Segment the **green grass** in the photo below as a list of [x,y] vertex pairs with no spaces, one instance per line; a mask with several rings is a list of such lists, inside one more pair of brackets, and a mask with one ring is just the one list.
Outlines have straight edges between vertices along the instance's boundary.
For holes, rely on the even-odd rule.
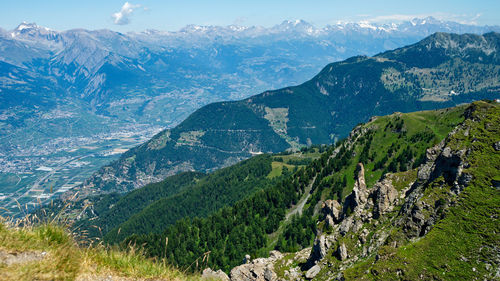
[[[433,146],[443,140],[453,128],[464,120],[463,115],[465,105],[456,107],[438,110],[424,111],[404,114],[398,113],[386,116],[380,117],[371,122],[362,125],[362,127],[372,132],[373,137],[369,149],[369,155],[374,156],[373,159],[365,163],[365,177],[366,183],[369,188],[375,184],[380,179],[383,174],[383,168],[379,169],[374,169],[375,163],[382,160],[385,157],[389,157],[383,166],[385,166],[400,154],[406,147],[410,147],[414,154],[415,161],[428,148]],[[344,195],[349,194],[352,190],[355,181],[354,173],[358,162],[360,162],[360,155],[366,142],[362,140],[358,140],[353,147],[356,157],[349,165],[344,167],[338,174],[347,175],[347,184],[344,191]],[[421,140],[411,141],[418,134],[426,130],[430,131],[434,134],[430,140]],[[386,127],[390,124],[395,124],[402,121],[402,132],[395,131],[394,128]],[[391,146],[397,147],[391,155],[387,153]]]

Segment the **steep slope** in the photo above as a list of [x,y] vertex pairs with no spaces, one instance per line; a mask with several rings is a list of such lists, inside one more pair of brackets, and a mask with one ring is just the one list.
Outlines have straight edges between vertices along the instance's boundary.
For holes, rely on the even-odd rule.
[[[74,210],[83,210],[77,219],[74,227],[80,231],[86,231],[90,237],[98,237],[106,234],[112,229],[129,219],[133,215],[141,211],[149,205],[161,199],[173,196],[188,190],[201,179],[208,175],[196,172],[186,172],[166,178],[164,181],[148,185],[140,189],[135,190],[122,196],[118,194],[111,194],[91,196],[84,200],[75,203],[70,207]],[[64,206],[64,203],[59,204]]]
[[497,32],[483,35],[460,35],[437,33],[416,44],[372,57],[356,57],[327,66],[311,80],[301,85],[263,93],[241,101],[210,104],[198,110],[175,128],[161,132],[150,141],[123,154],[122,158],[103,168],[84,184],[98,190],[112,190],[117,187],[129,189],[141,186],[146,183],[160,180],[166,176],[185,169],[208,170],[227,165],[250,156],[256,152],[276,152],[313,143],[331,143],[340,138],[345,137],[355,124],[367,121],[372,115],[383,115],[398,111],[406,112],[424,109],[441,108],[484,98],[496,98],[500,97],[499,60],[500,36]]
[[260,155],[223,169],[207,174],[196,172],[188,172],[168,177],[163,181],[147,185],[123,195],[112,193],[85,197],[81,200],[58,201],[37,211],[37,216],[55,213],[64,212],[65,216],[75,221],[73,228],[80,232],[85,232],[87,236],[103,238],[108,242],[118,242],[132,234],[159,232],[180,219],[186,217],[205,217],[225,206],[232,205],[236,202],[260,190],[271,186],[284,177],[289,175],[293,170],[305,165],[318,156],[317,148],[310,149],[293,155],[276,156],[266,155]]
[[[364,163],[364,185],[371,187],[382,179],[397,175],[397,190],[403,189],[415,179],[417,173],[415,169],[426,161],[426,150],[438,144],[459,125],[470,118],[475,106],[480,109],[497,110],[498,105],[480,102],[470,106],[462,106],[440,110],[419,112],[405,114],[397,113],[387,116],[375,118],[370,122],[357,126],[351,133],[348,139],[328,148],[317,160],[271,187],[263,189],[248,197],[205,218],[180,220],[160,234],[154,233],[129,236],[123,244],[133,243],[144,245],[147,253],[153,256],[166,257],[173,263],[182,267],[187,266],[204,253],[209,252],[211,257],[208,266],[229,272],[233,266],[238,265],[247,253],[253,256],[266,256],[268,251],[272,249],[289,252],[297,251],[312,244],[317,228],[322,229],[322,224],[316,224],[321,208],[321,201],[327,199],[334,199],[337,205],[341,202],[352,201],[348,195],[352,192],[359,194],[359,181],[354,180],[359,171],[356,167],[358,162]],[[387,210],[383,205],[376,214],[382,217]],[[351,206],[342,212],[350,215],[356,209]],[[339,213],[331,218],[337,223]],[[165,249],[164,241],[168,237],[169,242]],[[297,211],[304,199],[306,203]],[[148,217],[154,223],[154,217]],[[272,259],[276,260],[275,252]]]
[[[442,142],[427,150],[425,161],[418,169],[403,172],[387,174],[374,184],[367,183],[366,170],[360,163],[352,193],[339,203],[331,200],[324,201],[317,229],[316,239],[309,255],[302,253],[282,255],[260,262],[272,270],[276,270],[275,278],[299,280],[307,279],[322,280],[340,279],[345,280],[414,280],[418,279],[447,280],[492,280],[498,278],[498,245],[500,241],[498,221],[500,195],[498,187],[500,164],[500,143],[498,139],[500,119],[500,107],[498,103],[477,102],[468,107],[464,113],[465,121],[456,127]],[[255,264],[241,265],[231,271],[231,278],[252,269]]]
[[271,163],[272,159],[268,155],[256,157],[215,172],[201,179],[194,184],[187,186],[184,191],[170,196],[159,197],[153,202],[137,212],[131,212],[126,221],[119,224],[106,235],[106,240],[116,241],[120,241],[124,238],[134,233],[141,233],[160,232],[165,228],[181,218],[188,217],[203,217],[227,205],[231,205],[235,202],[251,194],[259,189],[267,187],[274,182],[266,177],[272,170]]

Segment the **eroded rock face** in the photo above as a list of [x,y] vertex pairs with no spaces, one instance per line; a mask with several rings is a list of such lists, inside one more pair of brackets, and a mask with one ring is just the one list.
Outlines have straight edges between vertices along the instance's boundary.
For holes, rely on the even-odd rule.
[[378,219],[382,215],[388,212],[392,211],[393,208],[398,198],[398,194],[397,190],[393,186],[391,180],[387,179],[383,179],[383,180],[376,183],[372,195],[374,202],[373,218]]
[[344,243],[342,243],[338,248],[336,252],[336,255],[339,260],[343,261],[347,259],[348,257],[347,249]]
[[331,245],[325,234],[324,234],[317,236],[314,242],[310,257],[310,261],[314,261],[319,260],[325,257]]
[[417,176],[419,180],[427,180],[430,178],[433,167],[434,162],[437,158],[441,152],[444,146],[444,141],[442,141],[442,142],[435,146],[426,150],[426,162],[418,171]]
[[322,212],[325,216],[325,220],[327,225],[327,227],[333,227],[336,223],[340,222],[342,213],[341,208],[342,208],[340,204],[335,200],[326,200],[322,205]]
[[362,163],[358,163],[358,170],[359,170],[356,181],[353,188],[352,195],[354,204],[354,208],[363,206],[367,202],[368,194],[365,179],[364,167]]
[[[349,233],[360,233],[360,245],[368,243],[367,239],[368,233],[363,227],[363,223],[368,223],[388,212],[392,211],[399,198],[399,194],[392,184],[392,179],[388,177],[376,183],[372,189],[368,190],[366,185],[363,164],[359,163],[358,168],[359,172],[352,192],[345,200],[344,207],[333,200],[326,200],[323,204],[322,213],[325,214],[325,225],[331,227],[331,232],[325,233],[319,232],[316,237],[308,263],[311,268],[331,252],[339,261],[346,261],[351,258],[348,253],[349,250],[344,243],[340,244],[337,249],[331,249],[339,237],[345,236]],[[376,234],[374,238],[381,237],[370,247],[366,247],[366,255],[382,245],[388,235],[382,234]],[[350,208],[350,212],[345,212]]]
[[[439,185],[451,187],[451,194],[457,195],[468,185],[472,178],[472,175],[462,172],[470,165],[464,160],[467,154],[467,150],[458,150],[445,145],[446,139],[434,147],[427,150],[427,162],[418,170],[418,180],[413,185],[401,208],[400,218],[396,224],[401,225],[407,237],[411,238],[420,237],[428,233],[435,223],[441,218],[442,210],[448,207],[451,201],[455,201],[455,197],[451,197],[439,203],[435,202],[425,203],[422,199],[425,189],[429,188],[435,180],[441,178],[443,182]],[[460,128],[457,128],[449,134],[454,135]]]
[[348,216],[352,213],[358,213],[362,211],[362,210],[368,202],[369,192],[367,189],[364,171],[364,167],[362,163],[358,163],[357,170],[359,171],[356,177],[356,180],[351,194],[347,197],[343,206],[343,217]]

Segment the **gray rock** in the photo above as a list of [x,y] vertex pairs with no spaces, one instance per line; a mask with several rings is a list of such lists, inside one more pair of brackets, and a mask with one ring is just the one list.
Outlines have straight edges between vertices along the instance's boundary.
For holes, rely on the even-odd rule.
[[347,249],[344,243],[342,243],[338,248],[336,252],[336,255],[339,260],[343,261],[347,259],[348,257]]
[[335,224],[335,223],[331,215],[326,215],[325,218],[325,225],[327,229],[330,228],[332,228]]
[[392,210],[395,203],[398,197],[398,193],[396,189],[392,186],[392,181],[386,178],[381,181],[377,182],[374,187],[374,193],[373,195],[375,203],[374,205],[373,216],[376,219],[382,215]]
[[426,154],[426,162],[419,170],[417,174],[418,179],[422,181],[429,180],[433,169],[434,163],[434,162],[438,157],[441,153],[445,144],[444,140],[437,145],[431,148],[427,149]]
[[251,259],[250,255],[246,254],[248,255],[245,255],[243,262],[245,264],[246,264],[250,263]]
[[351,194],[346,198],[343,208],[343,216],[345,222],[345,217],[349,216],[353,213],[358,216],[362,213],[362,211],[365,207],[369,207],[371,206],[366,206],[368,202],[368,197],[369,193],[367,189],[365,180],[364,171],[364,167],[362,163],[358,163],[357,167],[359,171]]
[[225,281],[230,281],[230,280],[227,274],[221,270],[219,269],[218,271],[214,271],[210,268],[206,268],[202,273],[202,279],[213,279]]
[[266,267],[264,270],[264,279],[268,281],[275,280],[277,279],[277,277],[275,273],[270,268]]
[[269,255],[271,259],[277,260],[282,258],[283,256],[284,255],[280,252],[276,250],[273,250],[269,252]]
[[316,265],[312,267],[306,272],[305,277],[308,279],[312,279],[321,271],[321,267],[318,265]]
[[352,193],[353,195],[356,206],[360,206],[365,204],[367,201],[368,193],[366,185],[365,178],[364,167],[362,163],[358,163],[358,168],[359,170],[356,181],[354,185]]
[[235,281],[273,281],[277,280],[277,276],[274,270],[274,262],[276,261],[277,253],[274,253],[273,257],[267,258],[258,258],[236,267],[231,270],[230,275],[230,280]]
[[335,223],[339,223],[341,219],[341,205],[335,200],[326,200],[322,205],[322,212],[325,216],[325,220],[327,225],[327,227],[333,227]]
[[330,244],[328,240],[324,234],[320,235],[321,236],[316,237],[311,253],[310,258],[311,261],[316,261],[321,259],[325,257],[330,247]]
[[493,148],[494,146],[495,151],[500,151],[500,141],[499,141],[495,143],[494,142]]
[[339,231],[342,236],[346,236],[344,235],[347,234],[347,232],[349,232],[353,224],[353,218],[352,216],[343,220],[340,226],[340,231]]

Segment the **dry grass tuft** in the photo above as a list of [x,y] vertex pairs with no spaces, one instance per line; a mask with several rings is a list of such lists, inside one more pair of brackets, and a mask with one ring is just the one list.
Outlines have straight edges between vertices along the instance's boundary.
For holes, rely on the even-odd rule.
[[3,221],[0,225],[0,280],[94,280],[201,280],[199,276],[187,275],[168,265],[166,261],[154,261],[146,258],[143,253],[131,245],[126,252],[100,245],[83,248],[76,243],[73,234],[69,233],[66,228],[49,223],[34,226],[33,224],[13,225]]

